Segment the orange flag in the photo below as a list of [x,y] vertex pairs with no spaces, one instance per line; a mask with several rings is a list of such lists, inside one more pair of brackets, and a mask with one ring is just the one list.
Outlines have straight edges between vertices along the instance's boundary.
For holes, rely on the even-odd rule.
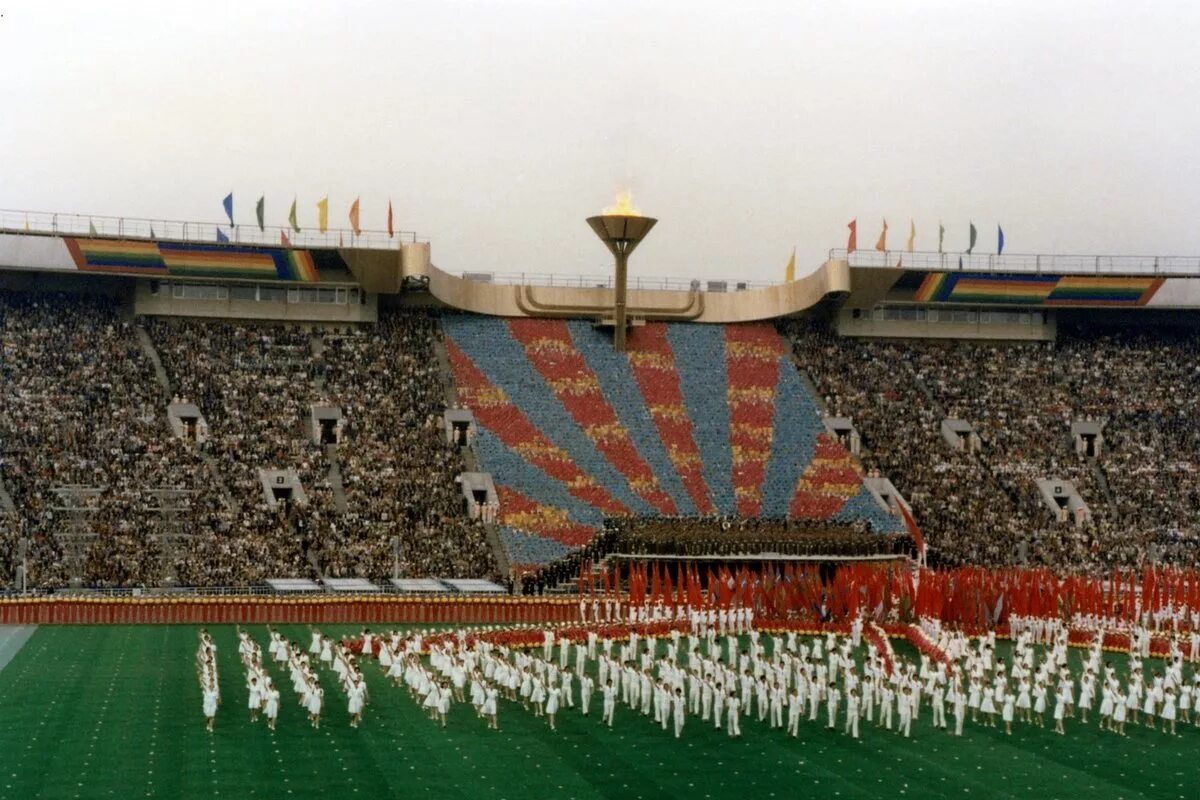
[[360,205],[359,200],[357,197],[350,208],[349,217],[351,228],[355,236],[357,236],[361,233],[360,226]]
[[852,219],[848,226],[850,232],[848,240],[847,249],[848,254],[855,252],[857,248],[857,228],[856,219]]
[[389,197],[387,216],[387,230],[389,238],[394,237],[393,214],[392,202]]
[[885,218],[881,232],[874,248],[878,251],[886,251],[886,238],[888,227]]

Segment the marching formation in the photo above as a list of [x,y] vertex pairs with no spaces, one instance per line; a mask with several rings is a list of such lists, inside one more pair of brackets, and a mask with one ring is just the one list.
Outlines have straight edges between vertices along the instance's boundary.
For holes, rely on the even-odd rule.
[[202,700],[202,709],[205,719],[206,730],[211,733],[214,729],[215,716],[220,703],[220,697],[218,667],[216,659],[217,647],[211,638],[206,629],[201,629],[199,636],[200,642],[196,657],[196,665]]
[[[335,641],[313,628],[307,652],[270,627],[267,662],[250,634],[239,629],[239,654],[245,671],[251,722],[263,714],[274,731],[281,700],[268,666],[289,673],[297,701],[317,729],[324,700],[319,672],[330,671],[346,699],[351,727],[359,727],[369,697],[360,663],[376,661],[384,678],[407,692],[433,723],[446,728],[454,703],[469,704],[488,729],[499,730],[500,700],[518,704],[556,730],[560,714],[569,711],[589,718],[598,693],[600,724],[611,729],[620,718],[640,717],[680,739],[688,723],[710,725],[733,739],[742,736],[742,722],[755,721],[792,738],[806,722],[859,740],[865,727],[911,739],[914,721],[927,711],[935,728],[960,737],[967,723],[995,728],[1000,722],[1010,736],[1015,722],[1043,728],[1049,715],[1054,731],[1065,736],[1069,719],[1086,725],[1094,711],[1101,730],[1125,736],[1127,724],[1141,724],[1177,736],[1176,721],[1200,727],[1200,716],[1191,714],[1200,692],[1200,671],[1185,675],[1186,656],[1176,639],[1162,669],[1149,668],[1138,648],[1129,653],[1123,670],[1102,652],[1103,631],[1073,660],[1066,626],[1054,622],[1018,624],[1009,659],[998,657],[995,632],[972,638],[928,620],[922,623],[919,659],[898,658],[881,627],[857,617],[842,634],[830,631],[809,637],[794,631],[759,631],[748,614],[730,614],[709,622],[707,614],[692,614],[650,626],[594,626],[561,631],[549,628],[512,639],[468,631],[363,633],[351,640]],[[215,643],[203,631],[198,661],[207,728],[211,730],[218,702]]]

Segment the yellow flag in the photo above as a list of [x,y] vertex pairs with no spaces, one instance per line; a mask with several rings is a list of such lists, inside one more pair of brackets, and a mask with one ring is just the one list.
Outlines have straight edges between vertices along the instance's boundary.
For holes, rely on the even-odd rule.
[[888,228],[886,220],[883,220],[883,226],[879,237],[874,248],[878,251],[886,251],[886,239]]
[[786,267],[785,274],[785,281],[790,282],[795,280],[795,248],[794,248]]
[[915,221],[910,220],[910,235],[907,242],[907,252],[914,252],[915,234],[916,234],[915,227]]
[[318,212],[318,225],[320,232],[325,233],[328,229],[328,196],[317,202]]
[[360,207],[359,198],[356,198],[350,207],[349,218],[351,224],[351,228],[355,236],[357,236],[361,233],[359,221],[360,217]]

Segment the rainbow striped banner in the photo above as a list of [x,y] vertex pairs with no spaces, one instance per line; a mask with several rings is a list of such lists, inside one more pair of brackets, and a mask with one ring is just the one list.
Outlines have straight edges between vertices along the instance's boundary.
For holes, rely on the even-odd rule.
[[1163,283],[1163,279],[1154,277],[1078,276],[933,272],[926,274],[914,294],[914,301],[924,303],[967,303],[993,305],[1068,306],[1132,306],[1145,305]]
[[1162,285],[1165,279],[1154,277],[1064,276],[1058,283],[1047,300],[1047,305],[1062,306],[1082,305],[1087,306],[1144,306]]
[[78,269],[91,272],[107,272],[119,274],[132,274],[167,275],[168,271],[156,242],[144,241],[65,238],[65,243]]
[[78,269],[87,272],[126,275],[140,275],[284,281],[312,283],[321,280],[311,251],[250,246],[78,238],[65,238],[66,245]]
[[915,295],[918,302],[951,302],[1000,304],[1040,304],[1048,297],[1058,280],[1057,276],[1000,274],[952,273],[930,273],[923,280]]

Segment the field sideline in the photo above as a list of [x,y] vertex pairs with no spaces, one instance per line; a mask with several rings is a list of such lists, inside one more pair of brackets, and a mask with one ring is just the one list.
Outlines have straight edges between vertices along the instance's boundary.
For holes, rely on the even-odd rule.
[[[219,648],[223,701],[212,736],[204,731],[194,665],[197,627],[189,626],[49,626],[40,628],[0,674],[0,798],[213,797],[252,798],[405,797],[520,798],[789,798],[804,794],[843,798],[912,797],[997,797],[1194,798],[1200,795],[1200,729],[1181,725],[1181,736],[1173,738],[1132,725],[1125,740],[1069,719],[1067,737],[1017,724],[1013,736],[969,724],[962,740],[932,730],[927,706],[914,726],[914,738],[907,741],[864,723],[860,742],[826,731],[822,724],[803,722],[796,741],[752,719],[743,723],[743,739],[733,740],[690,716],[681,740],[619,704],[611,732],[599,723],[599,694],[593,700],[591,718],[564,708],[557,733],[515,703],[500,701],[500,732],[487,731],[468,705],[454,705],[445,732],[427,720],[404,690],[393,688],[373,665],[365,670],[372,697],[360,730],[349,729],[345,699],[326,672],[326,711],[319,732],[310,728],[281,671],[274,674],[284,693],[277,733],[250,722],[233,626],[210,627]],[[308,641],[304,626],[282,626],[285,636]],[[899,656],[915,655],[906,643],[893,641]],[[250,628],[265,649],[266,628]],[[335,635],[357,630],[344,626],[326,629]]]

